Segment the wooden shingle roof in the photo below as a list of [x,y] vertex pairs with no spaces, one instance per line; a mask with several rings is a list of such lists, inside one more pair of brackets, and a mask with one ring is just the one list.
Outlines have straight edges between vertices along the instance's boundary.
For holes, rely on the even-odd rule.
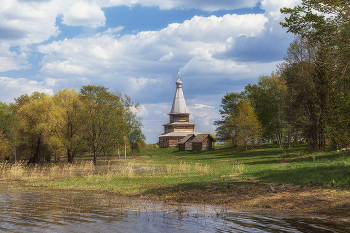
[[183,138],[179,141],[179,144],[183,144],[187,142],[189,140],[195,135],[193,134],[189,134]]
[[198,134],[192,141],[192,143],[200,143],[204,141],[207,137],[211,137],[209,138],[214,139],[208,134]]

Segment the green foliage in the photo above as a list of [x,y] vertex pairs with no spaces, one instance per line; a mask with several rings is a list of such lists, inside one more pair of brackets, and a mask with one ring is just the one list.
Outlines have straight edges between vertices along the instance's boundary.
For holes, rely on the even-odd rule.
[[214,125],[216,125],[216,136],[218,141],[222,141],[224,142],[229,141],[230,145],[234,145],[235,143],[234,141],[235,133],[232,122],[232,120],[231,116],[233,111],[235,111],[237,104],[242,100],[246,99],[246,98],[243,92],[241,93],[227,92],[225,96],[222,98],[220,107],[223,108],[219,110],[222,119],[214,122]]
[[10,152],[9,148],[9,144],[8,140],[1,130],[0,131],[0,162],[4,160],[4,159],[9,157]]
[[276,139],[280,148],[282,147],[282,138],[283,130],[286,126],[285,116],[284,111],[285,110],[286,86],[285,81],[273,72],[270,76],[264,75],[259,77],[258,84],[250,85],[249,83],[245,88],[249,99],[252,103],[259,120],[261,123],[263,131],[262,136],[265,139],[269,141],[275,139]]
[[141,145],[145,146],[144,140],[146,140],[145,136],[142,132],[142,126],[143,128],[142,121],[141,123],[142,118],[137,116],[136,112],[140,111],[139,110],[139,105],[137,102],[136,104],[131,101],[130,97],[126,96],[125,95],[124,101],[124,105],[126,109],[124,113],[124,118],[126,122],[127,126],[126,137],[132,151],[132,155],[134,155],[134,153],[135,149],[138,153],[139,152]]
[[125,111],[122,99],[118,94],[109,92],[108,89],[102,86],[93,86],[89,85],[82,87],[80,92],[82,103],[83,101],[82,117],[85,123],[84,125],[85,139],[94,154],[94,162],[96,165],[96,157],[103,151],[108,151],[112,148],[116,148],[120,140],[126,129],[126,123],[124,116]]
[[20,151],[22,151],[23,155],[29,154],[29,163],[36,163],[42,160],[49,160],[51,152],[59,150],[60,146],[60,142],[57,136],[56,132],[62,125],[62,118],[61,109],[56,106],[52,98],[46,96],[38,99],[31,99],[26,103],[20,106],[17,110],[14,118],[15,126],[16,126],[15,131],[16,143],[19,147]]
[[250,141],[252,148],[255,143],[260,141],[261,137],[261,126],[259,121],[249,101],[243,101],[243,100],[238,103],[236,108],[232,113],[231,118],[233,123],[233,127],[235,132],[235,136],[234,139],[237,144],[243,144],[247,151],[247,145]]
[[10,135],[12,118],[13,118],[13,105],[8,105],[5,103],[0,102],[0,131],[2,131],[5,135],[9,136]]
[[50,161],[52,155],[58,157],[63,154],[67,154],[68,162],[73,162],[74,157],[79,153],[92,151],[94,155],[94,163],[101,152],[107,155],[113,152],[124,148],[124,136],[128,139],[127,144],[134,150],[138,150],[140,146],[145,147],[145,137],[142,132],[142,127],[141,118],[137,117],[134,111],[138,109],[138,104],[134,104],[127,95],[123,100],[120,93],[113,93],[103,86],[93,86],[87,85],[82,87],[79,94],[75,89],[70,90],[67,88],[59,91],[51,97],[44,93],[36,92],[30,95],[24,94],[15,99],[15,104],[8,105],[0,102],[0,131],[4,133],[1,143],[1,158],[8,157],[11,153],[8,151],[14,151],[18,159],[29,160],[29,163],[37,163],[45,160]]
[[349,145],[350,141],[349,133],[350,129],[349,121],[347,116],[349,104],[349,79],[350,75],[349,64],[350,52],[349,48],[350,42],[349,36],[350,22],[349,14],[350,10],[348,1],[324,0],[303,0],[301,5],[292,9],[288,8],[281,9],[281,12],[289,15],[285,22],[280,24],[284,27],[288,27],[288,31],[301,36],[295,40],[288,51],[286,63],[281,72],[286,79],[288,87],[289,112],[296,113],[297,117],[294,117],[293,123],[298,123],[304,130],[304,136],[310,140],[310,147],[314,150],[319,149],[324,150],[327,140],[331,142],[333,149]]
[[144,134],[142,132],[142,127],[141,118],[136,116],[136,114],[131,112],[129,112],[127,118],[127,123],[129,128],[128,130],[127,139],[129,143],[130,147],[132,151],[132,154],[134,154],[134,150],[136,150],[138,153],[142,144],[146,138]]
[[73,162],[74,156],[79,152],[80,152],[83,146],[83,134],[84,136],[83,125],[85,124],[84,119],[82,116],[83,104],[81,100],[78,92],[74,89],[70,90],[66,88],[62,90],[58,90],[58,93],[54,94],[53,99],[56,104],[61,110],[63,120],[62,127],[58,128],[56,132],[62,144],[63,149],[66,153],[68,157],[68,162]]

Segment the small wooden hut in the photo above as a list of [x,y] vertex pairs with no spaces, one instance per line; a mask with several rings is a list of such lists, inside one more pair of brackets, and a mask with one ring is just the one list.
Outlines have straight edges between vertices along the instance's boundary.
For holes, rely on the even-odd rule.
[[203,150],[208,150],[212,149],[212,145],[214,140],[209,134],[198,134],[193,138],[191,142],[192,144],[192,150],[196,151]]
[[179,150],[181,151],[188,150],[192,150],[192,142],[191,142],[192,140],[195,136],[195,134],[188,134],[188,135],[184,137],[184,138],[179,141]]

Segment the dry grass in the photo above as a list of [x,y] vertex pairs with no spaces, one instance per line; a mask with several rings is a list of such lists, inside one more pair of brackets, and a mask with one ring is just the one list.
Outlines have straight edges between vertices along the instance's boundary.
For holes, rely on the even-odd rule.
[[[57,179],[77,177],[86,177],[90,178],[96,175],[103,175],[108,182],[113,177],[134,177],[138,170],[138,166],[136,166],[135,161],[120,161],[117,163],[112,163],[109,161],[102,165],[95,166],[91,160],[86,162],[66,163],[67,162],[50,163],[42,165],[37,164],[33,166],[29,166],[23,162],[18,162],[13,164],[7,163],[0,165],[0,181],[33,181],[45,179]],[[163,169],[151,169],[147,172],[157,173],[158,175],[167,174],[167,175],[179,173],[201,172],[201,174],[209,174],[211,170],[209,165],[204,165],[197,163],[194,164],[190,163],[181,162],[177,165],[168,165]]]
[[165,170],[166,174],[185,173],[194,172],[200,172],[203,174],[208,174],[211,172],[210,165],[206,164],[207,165],[203,165],[199,163],[191,164],[193,163],[180,162],[180,164],[178,165],[166,165],[166,166]]
[[243,173],[245,169],[244,164],[242,163],[237,163],[233,165],[232,170],[232,174],[231,172],[230,176],[234,177],[239,175]]
[[29,166],[23,162],[18,162],[13,164],[5,163],[0,166],[0,180],[5,181],[15,181],[13,180],[31,181],[45,179],[51,179],[70,178],[78,176],[83,177],[83,176],[87,177],[95,175],[105,175],[108,177],[114,176],[118,176],[133,177],[136,170],[135,163],[130,161],[126,162],[122,161],[118,163],[112,164],[108,162],[104,165],[95,166],[91,160],[87,162],[73,163],[72,164],[63,162],[59,163],[49,163],[51,164]]

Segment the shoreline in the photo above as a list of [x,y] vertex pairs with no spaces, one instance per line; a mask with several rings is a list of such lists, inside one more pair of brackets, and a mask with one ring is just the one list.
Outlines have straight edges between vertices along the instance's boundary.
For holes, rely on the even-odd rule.
[[[237,209],[247,210],[251,209],[266,212],[276,212],[285,215],[313,217],[332,220],[350,221],[350,190],[342,190],[292,185],[281,185],[270,183],[265,183],[253,181],[250,186],[244,185],[236,185],[232,188],[228,188],[228,192],[223,192],[213,185],[204,190],[185,188],[176,193],[168,193],[165,191],[154,194],[141,193],[129,194],[113,191],[90,189],[65,188],[60,186],[56,188],[39,185],[29,184],[26,182],[11,181],[11,182],[6,181],[1,184],[9,184],[17,187],[30,188],[54,191],[67,191],[88,192],[104,194],[136,199],[152,201],[161,201],[170,204],[179,204],[183,205],[190,204],[202,204],[219,206]],[[272,192],[271,185],[276,192]]]

